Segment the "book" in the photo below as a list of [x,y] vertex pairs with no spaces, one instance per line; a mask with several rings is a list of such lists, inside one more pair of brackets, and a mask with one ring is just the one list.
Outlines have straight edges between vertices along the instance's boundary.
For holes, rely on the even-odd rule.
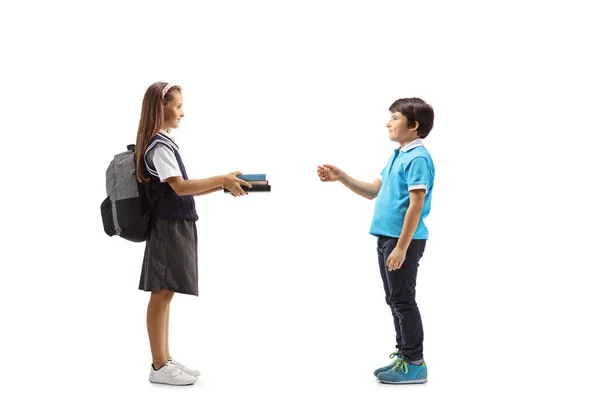
[[[271,186],[267,184],[268,185],[255,185],[251,188],[246,187],[242,185],[242,189],[246,192],[250,193],[251,192],[271,192]],[[230,193],[230,190],[223,188],[224,193]]]
[[243,175],[238,175],[237,178],[238,178],[245,181],[265,181],[266,179],[266,174],[241,174]]
[[[256,181],[251,180],[247,181],[245,181],[252,185],[267,185],[269,184],[267,180],[260,181]],[[244,185],[243,187],[245,187]]]

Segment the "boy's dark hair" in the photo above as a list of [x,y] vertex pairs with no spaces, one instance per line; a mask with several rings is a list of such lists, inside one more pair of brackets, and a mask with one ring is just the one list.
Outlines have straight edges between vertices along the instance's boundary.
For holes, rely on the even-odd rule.
[[404,98],[396,100],[390,107],[389,110],[391,113],[395,112],[399,112],[407,118],[408,126],[410,127],[414,126],[415,122],[419,123],[418,132],[419,138],[426,138],[429,134],[433,127],[434,121],[434,112],[432,107],[420,98]]

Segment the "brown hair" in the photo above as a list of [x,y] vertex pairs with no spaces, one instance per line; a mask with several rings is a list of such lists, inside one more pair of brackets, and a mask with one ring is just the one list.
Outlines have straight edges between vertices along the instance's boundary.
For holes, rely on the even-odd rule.
[[389,111],[392,112],[398,112],[405,116],[407,120],[408,127],[413,127],[416,121],[419,123],[417,133],[420,138],[426,138],[432,129],[434,124],[434,109],[427,103],[419,98],[403,98],[397,100],[390,106]]
[[136,142],[136,175],[137,179],[140,183],[150,181],[149,177],[146,178],[144,158],[144,154],[149,142],[159,131],[164,119],[163,110],[163,106],[173,99],[173,90],[181,91],[181,87],[177,86],[172,86],[168,91],[163,98],[162,93],[163,89],[167,86],[167,82],[157,82],[148,87],[143,99],[140,119]]

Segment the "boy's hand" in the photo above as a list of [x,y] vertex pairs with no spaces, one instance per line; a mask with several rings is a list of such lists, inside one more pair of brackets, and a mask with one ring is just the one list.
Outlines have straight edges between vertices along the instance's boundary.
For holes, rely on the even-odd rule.
[[241,186],[242,185],[251,188],[251,184],[236,177],[243,173],[239,171],[236,171],[229,174],[223,176],[223,187],[231,192],[234,197],[242,196],[243,195],[247,195],[247,191],[246,193]]
[[386,263],[389,271],[393,271],[401,268],[406,256],[406,251],[396,246],[389,256]]
[[319,177],[322,182],[330,182],[337,181],[341,178],[342,172],[340,169],[332,165],[325,164],[322,166],[318,166],[317,171]]

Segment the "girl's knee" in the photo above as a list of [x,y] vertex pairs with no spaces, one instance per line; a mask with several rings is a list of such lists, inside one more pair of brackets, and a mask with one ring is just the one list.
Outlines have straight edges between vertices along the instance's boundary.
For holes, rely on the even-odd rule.
[[163,290],[153,290],[151,294],[151,301],[155,301],[166,302],[170,301],[173,297],[174,293],[169,291]]

